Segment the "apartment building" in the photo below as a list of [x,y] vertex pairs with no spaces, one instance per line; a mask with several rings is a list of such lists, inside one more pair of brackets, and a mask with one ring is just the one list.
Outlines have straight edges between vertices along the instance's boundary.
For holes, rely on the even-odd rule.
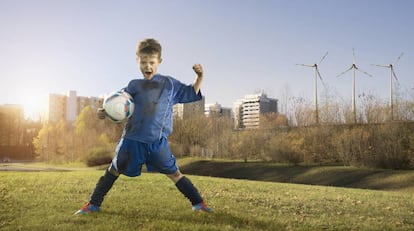
[[87,106],[90,106],[95,109],[101,106],[103,101],[103,97],[89,97],[77,96],[76,91],[69,91],[62,94],[49,94],[48,98],[47,107],[44,115],[42,119],[42,123],[47,123],[51,122],[54,123],[58,122],[62,120],[69,122],[74,122],[79,113]]
[[235,128],[258,128],[260,124],[260,115],[270,112],[278,113],[278,100],[273,98],[268,98],[266,94],[262,93],[247,95],[242,99],[239,100],[234,103],[234,114]]
[[[174,117],[182,119],[205,115],[206,116],[216,115],[221,116],[227,116],[234,119],[234,129],[253,128],[257,128],[260,124],[260,115],[270,112],[278,112],[278,99],[269,98],[263,93],[258,94],[246,95],[245,97],[236,101],[233,106],[233,111],[229,108],[223,108],[219,103],[209,104],[205,104],[205,99],[203,96],[202,100],[190,103],[174,105],[173,110]],[[42,123],[55,123],[64,120],[70,123],[75,121],[77,116],[86,106],[90,106],[95,109],[102,106],[103,97],[91,97],[77,96],[76,91],[69,91],[62,94],[49,94],[46,111],[42,118]]]
[[182,104],[177,104],[173,106],[173,116],[177,118],[184,119],[185,119],[196,116],[200,116],[204,114],[205,103],[205,99],[204,96],[201,100],[194,102]]
[[209,104],[205,104],[205,110],[204,112],[205,116],[209,117],[212,116],[223,116],[228,117],[230,118],[232,113],[231,112],[231,108],[227,108],[223,107],[219,104],[217,102],[215,103]]

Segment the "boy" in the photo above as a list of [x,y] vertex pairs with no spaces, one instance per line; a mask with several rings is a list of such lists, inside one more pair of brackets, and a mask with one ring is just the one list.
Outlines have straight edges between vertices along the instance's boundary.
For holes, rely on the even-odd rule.
[[[98,212],[105,196],[121,173],[132,178],[141,175],[141,164],[146,164],[148,171],[156,171],[164,174],[172,180],[178,189],[191,202],[193,211],[212,211],[204,201],[197,189],[188,178],[181,173],[176,164],[176,159],[169,149],[167,138],[172,131],[172,119],[173,105],[177,103],[184,103],[193,102],[202,99],[200,88],[203,77],[203,67],[197,63],[193,68],[197,76],[193,85],[185,85],[171,77],[158,74],[157,69],[161,62],[161,45],[156,39],[145,39],[138,44],[136,52],[137,62],[145,79],[132,79],[124,90],[134,98],[135,108],[133,115],[127,122],[121,139],[116,149],[116,154],[106,172],[98,181],[89,202],[74,214],[85,214],[93,212]],[[103,109],[98,109],[98,118],[105,119],[105,113]]]

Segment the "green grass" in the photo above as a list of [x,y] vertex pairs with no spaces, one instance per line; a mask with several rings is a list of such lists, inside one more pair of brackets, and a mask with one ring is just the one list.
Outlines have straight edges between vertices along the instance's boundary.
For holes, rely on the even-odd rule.
[[414,199],[412,193],[392,191],[378,191],[372,190],[266,182],[195,176],[189,177],[214,209],[214,213],[203,213],[193,212],[189,203],[178,191],[169,179],[162,175],[144,173],[141,177],[133,178],[121,176],[107,196],[100,213],[83,216],[72,215],[87,200],[98,179],[102,174],[103,170],[85,170],[87,171],[43,172],[16,172],[6,171],[0,172],[0,230],[115,230],[414,230]]

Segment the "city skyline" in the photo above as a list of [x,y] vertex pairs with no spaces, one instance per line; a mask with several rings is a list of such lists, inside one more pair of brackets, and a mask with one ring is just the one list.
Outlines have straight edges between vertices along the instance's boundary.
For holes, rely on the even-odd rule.
[[25,108],[35,111],[40,98],[52,92],[61,92],[72,89],[85,96],[95,96],[124,87],[130,79],[141,77],[135,61],[135,46],[138,41],[147,37],[153,37],[159,40],[163,47],[163,61],[159,69],[160,73],[173,76],[185,83],[193,83],[194,75],[191,68],[194,63],[201,63],[206,71],[201,91],[206,97],[206,103],[218,102],[224,107],[232,107],[232,103],[247,94],[262,91],[272,98],[282,99],[284,95],[303,97],[312,102],[313,96],[313,69],[298,67],[297,63],[310,64],[316,63],[325,53],[330,52],[318,69],[327,87],[318,85],[319,97],[327,90],[338,98],[350,104],[352,73],[347,73],[339,78],[335,77],[351,65],[353,60],[352,50],[355,49],[356,62],[359,68],[373,75],[373,78],[357,74],[356,81],[356,94],[371,93],[386,101],[389,97],[389,72],[384,68],[375,67],[370,64],[389,65],[401,54],[405,53],[394,68],[403,93],[413,94],[414,33],[410,24],[414,19],[412,12],[414,2],[401,0],[391,2],[382,0],[348,1],[329,1],[318,0],[310,2],[305,0],[285,1],[272,0],[258,2],[246,0],[212,1],[178,1],[172,2],[159,0],[148,3],[144,1],[124,1],[120,3],[112,1],[57,1],[0,0],[1,51],[0,58],[0,104],[23,104]]
[[[27,115],[22,115],[26,119],[30,119],[36,121],[49,121],[51,115],[48,114],[50,109],[51,105],[55,105],[57,111],[62,111],[61,106],[68,104],[63,102],[67,100],[81,107],[75,111],[71,111],[70,120],[73,122],[78,114],[80,113],[79,109],[81,110],[87,105],[95,107],[100,106],[96,104],[102,104],[106,94],[109,94],[109,92],[98,96],[86,96],[78,95],[76,90],[69,90],[59,93],[48,93],[47,97],[43,98],[41,103],[42,107],[38,109],[38,114],[29,116]],[[206,107],[221,107],[218,109],[229,110],[233,110],[233,107],[226,107],[222,106],[219,102],[209,103],[205,102],[205,98],[203,95],[203,99],[194,103],[196,104],[203,103],[205,108],[203,108],[209,112],[211,108]],[[5,106],[9,106],[21,108],[24,114],[24,105],[20,104],[0,104],[0,107]],[[259,94],[253,94],[245,95],[244,98],[237,99],[234,103],[243,101],[246,97],[250,97],[254,96],[263,95],[263,93]],[[56,119],[51,119],[55,122],[58,122],[60,114]],[[177,104],[173,108],[179,108]],[[182,109],[184,104],[180,104]],[[180,113],[179,117],[184,117]],[[58,103],[61,101],[62,103]],[[203,112],[206,113],[206,111]],[[63,116],[66,117],[66,115]]]

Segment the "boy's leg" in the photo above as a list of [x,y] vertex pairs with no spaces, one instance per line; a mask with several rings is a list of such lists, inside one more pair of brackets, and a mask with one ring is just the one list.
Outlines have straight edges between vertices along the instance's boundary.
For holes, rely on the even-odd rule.
[[203,200],[201,196],[196,187],[192,184],[191,180],[186,177],[187,176],[182,176],[175,184],[178,189],[183,195],[189,199],[192,205],[196,205],[197,204],[202,203]]
[[141,154],[146,152],[142,151],[142,146],[143,145],[139,146],[138,142],[131,140],[122,138],[118,144],[115,150],[116,154],[111,163],[108,169],[106,170],[104,175],[99,179],[88,203],[86,204],[78,211],[74,214],[83,214],[96,211],[99,211],[99,208],[103,201],[106,194],[110,190],[120,174],[123,174],[131,177],[140,175],[141,171],[141,166],[143,162]]
[[[175,184],[178,189],[183,195],[189,199],[192,205],[193,210],[198,211],[202,211],[211,212],[212,210],[205,202],[201,196],[197,189],[192,183],[186,176],[182,176]],[[178,174],[182,175],[181,173]]]
[[114,183],[117,179],[119,177],[119,173],[115,172],[112,166],[111,166],[105,171],[105,175],[101,176],[97,183],[93,193],[92,194],[90,199],[90,203],[97,206],[101,206],[105,196],[107,193],[112,187]]
[[85,214],[93,212],[98,212],[106,194],[112,187],[114,183],[117,179],[119,175],[113,168],[112,165],[105,171],[105,174],[99,178],[99,179],[92,194],[89,202],[85,204],[82,208],[75,213],[76,214]]
[[157,171],[161,173],[165,174],[173,181],[180,192],[187,198],[188,198],[193,206],[193,210],[212,211],[207,206],[197,189],[188,178],[182,175],[178,168],[176,164],[176,159],[169,148],[168,142],[166,138],[162,138],[159,142],[154,143],[149,146],[150,155],[148,160],[146,164],[148,171]]
[[[118,144],[115,151],[116,154],[111,163],[105,172],[105,173],[98,181],[89,201],[92,204],[99,207],[102,203],[106,194],[112,187],[114,183],[117,179],[121,173],[127,175],[129,175],[127,171],[131,164],[131,162],[138,162],[131,154],[130,149],[134,149],[135,142],[127,139],[121,139]],[[137,175],[139,175],[141,169],[139,164],[138,167],[133,169],[138,172]]]

